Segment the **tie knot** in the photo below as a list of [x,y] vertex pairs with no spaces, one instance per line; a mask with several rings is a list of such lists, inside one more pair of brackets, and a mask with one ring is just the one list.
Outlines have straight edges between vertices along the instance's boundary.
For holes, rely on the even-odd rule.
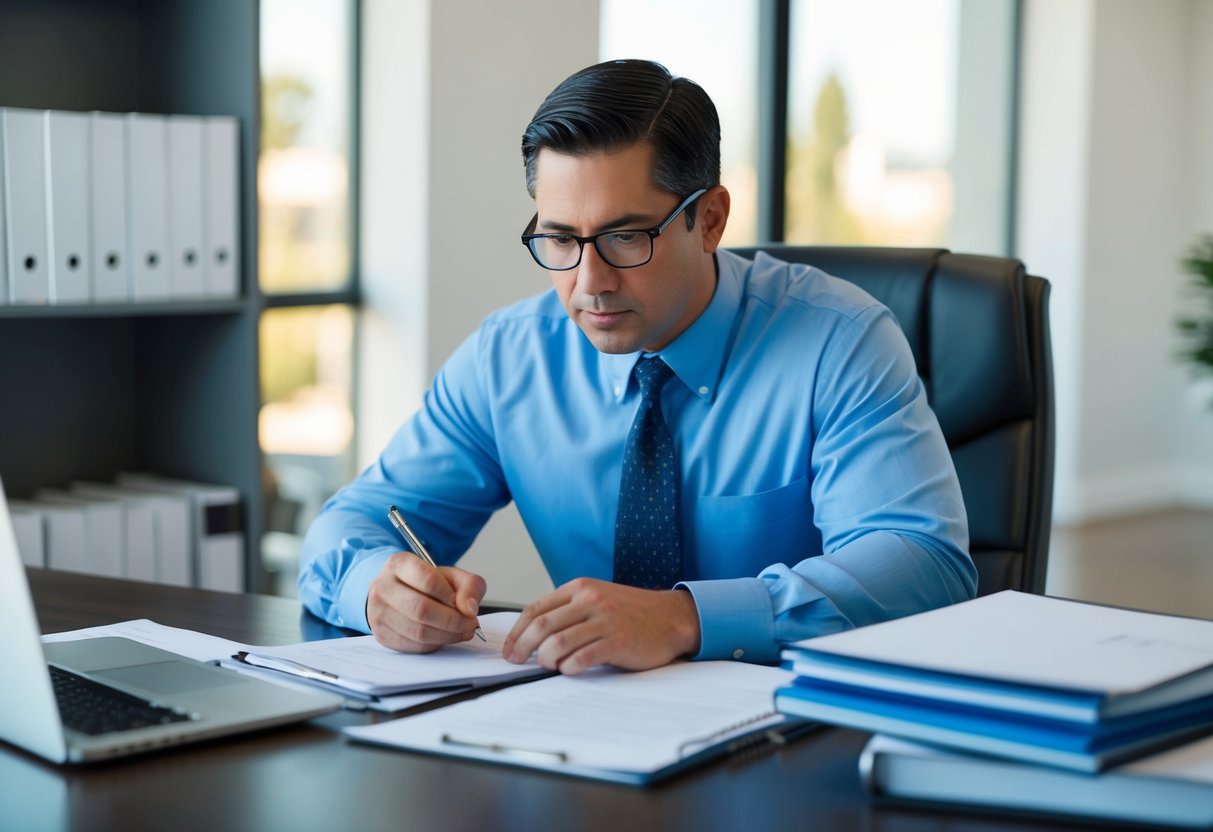
[[673,374],[672,370],[660,357],[649,359],[642,359],[637,361],[634,371],[642,397],[642,401],[650,402],[658,397],[663,386]]

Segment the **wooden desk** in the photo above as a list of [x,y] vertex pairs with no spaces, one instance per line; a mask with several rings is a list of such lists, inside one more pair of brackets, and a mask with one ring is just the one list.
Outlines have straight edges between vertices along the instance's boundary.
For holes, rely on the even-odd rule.
[[[380,829],[443,832],[447,830],[624,830],[864,830],[868,832],[984,832],[1075,827],[1009,819],[873,806],[859,787],[856,762],[867,735],[832,728],[809,735],[786,748],[717,762],[647,790],[498,766],[397,752],[346,742],[338,728],[376,718],[345,711],[306,724],[85,767],[57,767],[0,744],[0,830],[170,829],[174,832],[245,830],[355,832]],[[30,582],[44,633],[142,618],[256,644],[285,643],[330,635],[334,632],[288,599],[182,589],[30,569]]]

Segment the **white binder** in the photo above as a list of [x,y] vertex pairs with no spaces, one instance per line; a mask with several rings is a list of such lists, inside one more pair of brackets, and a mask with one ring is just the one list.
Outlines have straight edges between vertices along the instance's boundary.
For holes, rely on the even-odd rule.
[[239,295],[240,228],[239,223],[239,125],[236,117],[216,116],[205,119],[205,182],[204,186],[207,282],[207,292],[211,297],[233,298]]
[[119,473],[117,482],[124,487],[142,489],[188,497],[192,501],[193,513],[192,524],[197,582],[197,586],[206,589],[235,592],[244,591],[245,545],[239,490],[232,487],[168,479],[142,473]]
[[39,507],[45,519],[45,545],[46,567],[64,571],[89,572],[86,550],[86,539],[85,514],[79,506],[59,505],[40,501]]
[[124,302],[131,298],[128,242],[127,168],[124,117],[118,114],[93,112],[90,116],[91,138],[90,144],[91,158],[90,199],[92,256],[91,260],[93,302]]
[[89,303],[91,294],[88,188],[89,178],[89,118],[86,114],[51,110],[46,113],[46,174],[49,301],[58,304],[74,304]]
[[4,214],[8,253],[8,292],[10,302],[17,304],[40,304],[49,301],[49,285],[47,262],[45,124],[44,112],[39,111],[7,108],[0,110],[0,131],[3,135],[4,198],[5,204]]
[[125,545],[125,565],[124,576],[133,580],[152,582],[157,581],[156,522],[156,513],[152,506],[123,500],[121,503],[124,523],[123,534]]
[[19,551],[24,566],[46,567],[44,518],[40,507],[32,503],[13,499],[8,505]]
[[130,256],[132,298],[137,301],[167,300],[171,294],[170,269],[166,259],[168,240],[168,204],[166,119],[162,116],[133,113],[126,116],[128,200],[128,249]]
[[[153,577],[140,579],[154,580],[160,583],[181,586],[192,586],[192,549],[191,520],[192,504],[188,497],[154,492],[102,483],[80,481],[72,483],[71,492],[85,496],[118,498],[128,507],[137,506],[149,508],[154,516]],[[129,564],[130,577],[136,577],[134,564]],[[132,559],[134,550],[132,543]]]
[[5,165],[5,143],[4,139],[3,108],[0,108],[0,306],[7,305],[10,301],[9,295],[10,293],[8,273],[6,206]]
[[167,123],[169,218],[169,255],[171,295],[175,298],[197,298],[206,294],[206,278],[203,257],[203,119],[186,116],[169,116]]
[[121,501],[98,498],[88,498],[51,489],[41,489],[35,495],[44,506],[59,506],[79,512],[82,517],[85,537],[84,546],[84,570],[92,574],[110,577],[123,577],[126,571],[125,519]]

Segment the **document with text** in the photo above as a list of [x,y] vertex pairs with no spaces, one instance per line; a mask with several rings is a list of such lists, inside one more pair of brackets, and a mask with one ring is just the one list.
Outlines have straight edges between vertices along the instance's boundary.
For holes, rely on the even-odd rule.
[[639,673],[600,668],[577,676],[556,676],[411,717],[380,724],[347,728],[345,733],[356,740],[410,750],[470,758],[635,784],[649,783],[692,764],[760,742],[782,743],[791,732],[808,728],[808,723],[778,714],[773,707],[774,689],[789,682],[793,674],[778,668],[722,661],[718,662],[683,662]]

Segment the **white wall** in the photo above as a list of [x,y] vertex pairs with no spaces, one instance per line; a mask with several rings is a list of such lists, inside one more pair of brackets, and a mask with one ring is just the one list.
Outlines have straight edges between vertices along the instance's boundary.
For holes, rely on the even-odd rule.
[[[526,193],[520,150],[521,135],[539,103],[565,76],[597,60],[598,2],[529,0],[525,5],[494,0],[364,0],[362,275],[368,308],[363,328],[359,390],[359,459],[362,466],[372,461],[399,425],[417,406],[435,371],[491,310],[549,287],[550,283],[517,240],[534,209]],[[512,506],[491,521],[461,565],[487,577],[490,600],[527,602],[552,586]]]
[[1053,324],[1057,370],[1058,430],[1056,517],[1061,523],[1179,503],[1213,506],[1213,487],[1199,472],[1213,470],[1213,418],[1197,419],[1185,369],[1175,361],[1175,326],[1183,281],[1177,262],[1198,227],[1213,228],[1208,217],[1196,217],[1196,204],[1212,186],[1208,148],[1213,139],[1208,112],[1213,73],[1204,52],[1213,30],[1213,19],[1204,0],[1030,0],[1026,6],[1017,254],[1054,284]]
[[[1188,122],[1186,132],[1185,175],[1189,180],[1189,233],[1185,242],[1190,242],[1199,233],[1213,233],[1213,49],[1213,3],[1206,0],[1192,0],[1185,46],[1189,62],[1186,80],[1186,103]],[[1179,411],[1181,425],[1177,438],[1186,467],[1184,479],[1186,493],[1201,495],[1202,504],[1213,502],[1213,434],[1213,379],[1206,378],[1199,383],[1188,383],[1184,406]],[[1181,308],[1192,300],[1181,295]]]

